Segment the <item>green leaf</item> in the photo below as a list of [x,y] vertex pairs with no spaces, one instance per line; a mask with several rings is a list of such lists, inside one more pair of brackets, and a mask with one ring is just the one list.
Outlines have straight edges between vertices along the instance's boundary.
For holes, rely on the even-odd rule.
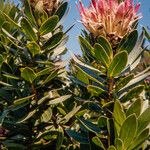
[[104,116],[100,116],[98,119],[98,127],[103,128],[107,126],[107,120],[108,118]]
[[150,67],[149,67],[143,71],[135,76],[135,78],[133,79],[126,85],[121,89],[120,88],[119,95],[120,95],[125,92],[131,89],[137,85],[138,85],[143,81],[149,76]]
[[[85,68],[87,68],[87,69],[92,71],[96,73],[97,74],[101,74],[102,72],[97,69],[93,67],[88,64],[84,63],[80,60],[72,53],[71,52],[72,59],[79,65]],[[104,83],[104,80],[103,81]]]
[[107,39],[105,37],[101,36],[99,37],[98,38],[98,42],[103,48],[109,57],[110,59],[112,56],[112,49],[111,45]]
[[22,135],[29,135],[29,131],[30,132],[27,125],[20,123],[22,124],[19,124],[15,121],[17,120],[11,120],[13,119],[9,120],[7,119],[6,121],[5,119],[4,126],[12,132],[12,131],[16,133],[22,133]]
[[19,8],[17,7],[13,4],[12,3],[12,8],[11,6],[10,10],[8,14],[10,18],[14,18],[13,19],[18,21],[18,19],[19,15],[17,13],[19,12]]
[[98,96],[102,93],[105,92],[103,89],[97,86],[92,85],[88,85],[87,88],[87,90],[93,94],[93,95]]
[[142,59],[142,57],[144,57],[142,54],[143,54],[143,52],[130,66],[129,64],[128,71],[132,72],[131,71],[133,70],[139,65]]
[[56,14],[59,18],[60,21],[64,15],[65,14],[68,7],[68,2],[65,2],[61,5],[60,6],[55,13],[55,16]]
[[115,137],[115,136],[119,136],[114,134],[115,132],[115,128],[114,119],[113,118],[109,118],[108,120],[107,118],[107,129],[109,136],[110,134],[110,138],[111,140],[116,138]]
[[33,42],[28,43],[26,46],[32,55],[33,57],[37,54],[39,54],[41,50],[40,51],[40,47],[36,42],[32,41]]
[[27,101],[29,101],[29,99],[33,98],[35,95],[34,94],[23,98],[18,99],[13,102],[14,104],[15,105],[19,105]]
[[52,110],[49,106],[49,108],[45,110],[44,111],[41,117],[41,121],[45,123],[47,123],[51,120],[52,114]]
[[21,26],[23,30],[23,31],[25,34],[26,35],[27,35],[30,40],[33,41],[37,41],[38,39],[36,34],[33,29],[32,25],[30,23],[27,19],[23,18],[21,21]]
[[67,129],[66,131],[69,136],[80,143],[85,144],[89,144],[89,140],[87,136],[80,133],[78,133],[75,131]]
[[138,133],[139,133],[147,127],[150,123],[150,107],[148,108],[139,116],[138,121],[138,131],[137,129]]
[[132,141],[136,135],[138,122],[137,123],[137,119],[135,115],[132,115],[128,116],[126,120],[124,122],[121,128],[120,133],[120,138],[123,142],[124,144],[124,148],[128,148],[130,145]]
[[108,76],[110,77],[114,77],[121,73],[124,69],[126,66],[128,57],[127,52],[123,51],[122,51],[115,55],[114,59],[113,57],[113,60],[110,65],[108,69]]
[[17,23],[13,20],[5,13],[0,10],[0,13],[3,15],[6,20],[18,29],[20,29],[20,26],[17,24],[19,23]]
[[57,106],[57,109],[60,114],[64,116],[67,114],[65,110],[62,108]]
[[126,94],[122,97],[121,96],[121,101],[124,102],[126,102],[132,100],[134,98],[139,97],[139,95],[143,92],[144,88],[144,86],[142,85],[135,87],[132,89]]
[[[45,139],[45,140],[50,140],[51,139],[52,140],[52,139],[56,139],[57,136],[58,135],[58,129],[46,130],[42,132],[37,137],[36,141],[38,141],[37,143],[39,142],[39,140]],[[51,136],[51,135],[54,135],[54,137]],[[51,139],[51,137],[53,138]],[[37,144],[38,147],[38,144]]]
[[85,53],[90,56],[90,55],[94,56],[94,49],[93,48],[87,40],[81,36],[79,36],[79,39],[78,37],[80,45],[83,52],[84,53]]
[[86,100],[85,99],[85,103],[87,101],[88,105],[88,109],[92,112],[95,113],[93,112],[100,113],[101,113],[102,109],[98,103],[98,102],[93,101],[93,102],[90,100]]
[[29,18],[32,23],[32,24],[36,25],[36,22],[34,17],[32,13],[32,10],[30,5],[30,1],[29,0],[25,0],[24,2],[25,10],[24,8],[25,15]]
[[73,66],[78,70],[82,72],[82,75],[83,73],[85,77],[86,76],[93,81],[101,85],[103,85],[103,78],[101,81],[101,79],[96,73],[89,69],[83,66],[77,65]]
[[31,103],[29,102],[31,101],[26,101],[26,102],[19,104],[13,107],[15,108],[12,108],[12,111],[16,111],[22,108],[24,108]]
[[140,115],[142,107],[142,100],[140,98],[136,100],[135,101],[128,109],[126,113],[127,117],[128,116],[135,113],[137,117]]
[[42,23],[44,23],[49,17],[46,11],[44,10],[43,10],[39,13],[36,12],[37,24],[38,22],[39,27],[41,27]]
[[0,54],[0,66],[1,66],[4,60],[3,56]]
[[115,150],[117,149],[113,146],[111,146],[107,149],[110,150]]
[[42,64],[47,65],[50,67],[54,67],[55,66],[54,63],[48,60],[46,61],[36,61],[36,63],[44,65]]
[[96,126],[96,125],[89,121],[85,120],[82,118],[77,118],[82,125],[89,131],[94,133],[97,134],[101,132],[101,129]]
[[78,79],[82,82],[86,84],[89,84],[89,79],[86,74],[85,74],[80,70],[79,69],[77,70],[76,71],[75,75],[77,79]]
[[99,62],[103,64],[107,67],[108,67],[110,63],[110,59],[107,53],[103,47],[99,44],[95,44],[94,47],[95,57],[97,60]]
[[142,33],[137,41],[135,46],[131,52],[129,53],[128,58],[128,63],[126,63],[130,65],[133,64],[135,62],[142,53],[142,52],[145,50],[141,48],[144,38],[144,32],[142,32]]
[[149,136],[149,129],[146,129],[142,131],[134,140],[131,144],[129,148],[127,149],[130,150],[135,150],[139,149],[140,145],[141,147],[143,143],[147,140],[148,140]]
[[3,11],[5,4],[4,6],[4,1],[2,0],[0,0],[0,6]]
[[0,85],[11,87],[12,87],[12,85],[4,82],[2,81],[0,81]]
[[18,123],[22,123],[26,121],[32,117],[32,115],[33,117],[36,112],[36,109],[35,109],[31,111],[26,115],[28,116],[26,116],[22,119],[19,120]]
[[0,120],[0,126],[2,126],[5,118],[6,118],[9,113],[9,111],[7,109],[5,110],[1,113]]
[[53,67],[50,67],[46,68],[37,73],[37,76],[40,76],[48,74],[53,70]]
[[42,86],[49,82],[53,79],[58,75],[58,71],[60,70],[56,70],[52,71],[50,75],[42,82]]
[[3,62],[2,66],[1,67],[1,71],[5,73],[11,74],[13,72],[11,66],[7,63]]
[[13,141],[11,142],[7,142],[7,139],[4,143],[4,144],[7,148],[11,150],[11,149],[14,150],[12,149],[22,150],[26,150],[26,147],[24,145],[17,143],[13,143]]
[[8,101],[12,101],[13,97],[12,93],[11,93],[8,91],[2,88],[0,88],[0,99],[3,99]]
[[58,16],[53,16],[49,18],[41,25],[41,26],[39,30],[41,35],[44,35],[53,31],[57,24],[59,20]]
[[122,79],[120,80],[119,81],[116,85],[116,90],[118,90],[122,88],[126,85],[134,78],[134,74],[130,74],[126,76]]
[[50,95],[48,94],[37,101],[39,102],[37,104],[39,105],[50,99]]
[[56,146],[56,150],[60,150],[62,146],[64,138],[64,133],[63,128],[59,126],[58,130],[59,132],[58,133]]
[[145,33],[146,38],[149,40],[150,40],[150,32],[149,34],[147,30],[144,26],[143,29]]
[[18,42],[20,44],[24,44],[22,42],[13,36],[12,35],[12,34],[7,31],[3,28],[2,27],[2,31],[5,36],[6,34],[7,39],[13,44],[17,47],[20,48],[18,45]]
[[124,144],[123,146],[123,141],[121,139],[117,138],[115,140],[115,146],[117,150],[123,150]]
[[21,70],[21,77],[22,77],[27,81],[31,83],[33,82],[36,77],[36,75],[34,71],[30,68],[27,67]]
[[47,103],[50,105],[52,105],[61,103],[69,99],[72,95],[64,95],[66,96],[62,96],[58,98],[52,100]]
[[76,107],[76,105],[64,118],[60,121],[63,121],[63,123],[67,123],[73,116],[75,116],[76,113],[80,110],[82,106],[80,105]]
[[126,118],[123,108],[120,102],[118,101],[120,100],[116,100],[115,102],[113,115],[114,117],[115,125],[117,133],[119,134],[121,127],[124,122]]
[[93,143],[97,144],[96,145],[104,150],[106,150],[103,144],[99,138],[95,136],[95,137],[92,138]]
[[122,51],[125,50],[129,53],[132,51],[137,41],[138,37],[138,32],[139,31],[135,30],[131,32],[130,32],[128,36],[127,37],[125,36],[120,43],[118,50],[118,51]]
[[2,75],[8,78],[11,79],[19,80],[20,78],[15,76],[11,74],[4,74]]
[[60,43],[63,37],[63,32],[59,32],[55,34],[43,45],[42,49],[48,49],[46,48],[50,49],[54,48],[56,46]]

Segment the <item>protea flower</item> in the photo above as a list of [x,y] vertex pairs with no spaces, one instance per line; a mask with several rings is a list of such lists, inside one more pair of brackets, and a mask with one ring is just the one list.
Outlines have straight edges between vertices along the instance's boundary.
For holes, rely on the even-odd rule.
[[44,10],[45,11],[49,14],[47,15],[51,15],[53,11],[57,9],[60,2],[60,0],[30,0],[31,5],[33,9],[38,9],[40,11]]
[[81,21],[86,28],[91,33],[96,37],[100,35],[102,35],[106,37],[110,37],[113,36],[121,38],[126,34],[132,29],[132,25],[141,17],[141,15],[137,15],[137,13],[140,7],[140,3],[138,3],[135,5],[133,4],[133,0],[124,0],[123,2],[119,3],[118,0],[91,0],[90,6],[87,8],[84,7],[81,1],[82,0],[79,0],[79,3],[78,8],[80,12],[81,17]]

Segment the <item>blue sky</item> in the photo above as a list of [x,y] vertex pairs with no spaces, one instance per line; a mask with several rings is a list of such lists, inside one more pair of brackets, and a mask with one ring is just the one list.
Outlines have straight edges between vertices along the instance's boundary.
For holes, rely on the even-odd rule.
[[[79,0],[69,0],[70,10],[70,11],[67,17],[64,21],[63,24],[64,24],[64,28],[66,31],[69,26],[71,26],[74,22],[75,24],[75,25],[73,29],[69,32],[69,40],[67,44],[67,46],[68,50],[74,52],[72,53],[81,54],[81,52],[78,42],[78,36],[80,35],[82,27],[83,28],[84,28],[80,22],[79,24],[78,20],[80,20],[80,18],[78,10],[77,10],[75,2]],[[143,14],[143,18],[140,20],[139,29],[142,26],[150,26],[150,0],[139,0],[137,1],[141,2],[141,7],[139,11],[140,12]],[[86,6],[90,0],[82,0],[82,1]],[[69,57],[69,53],[68,53],[66,57]],[[17,0],[14,1],[17,2]]]

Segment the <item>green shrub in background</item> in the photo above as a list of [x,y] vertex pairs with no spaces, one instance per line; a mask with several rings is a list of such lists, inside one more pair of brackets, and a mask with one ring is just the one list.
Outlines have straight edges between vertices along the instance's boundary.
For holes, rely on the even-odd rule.
[[0,12],[1,16],[0,41],[0,120],[0,141],[1,149],[21,149],[19,150],[28,149],[54,149],[67,148],[70,142],[66,137],[65,129],[71,126],[75,121],[69,122],[69,121],[73,116],[75,112],[76,106],[68,89],[69,82],[65,71],[66,62],[61,60],[61,56],[66,53],[66,49],[65,44],[68,38],[66,34],[69,30],[63,33],[63,27],[61,23],[68,11],[68,2],[64,1],[57,1],[57,5],[53,4],[49,6],[52,8],[42,7],[46,3],[30,3],[29,0],[24,1],[21,7],[14,6],[8,2],[1,0],[0,3],[1,8]]

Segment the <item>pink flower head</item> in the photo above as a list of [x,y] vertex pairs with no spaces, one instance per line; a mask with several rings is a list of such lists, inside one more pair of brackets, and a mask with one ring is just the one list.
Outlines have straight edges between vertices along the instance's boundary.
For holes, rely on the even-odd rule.
[[119,3],[118,0],[91,0],[90,6],[87,8],[85,8],[81,1],[82,0],[79,0],[79,5],[77,5],[78,8],[80,12],[81,20],[81,21],[86,28],[91,33],[95,36],[104,35],[102,36],[116,35],[116,36],[121,38],[127,33],[131,30],[133,23],[138,20],[141,16],[142,15],[137,15],[137,13],[140,7],[140,3],[138,3],[135,5],[133,4],[133,0],[124,0],[123,2]]

